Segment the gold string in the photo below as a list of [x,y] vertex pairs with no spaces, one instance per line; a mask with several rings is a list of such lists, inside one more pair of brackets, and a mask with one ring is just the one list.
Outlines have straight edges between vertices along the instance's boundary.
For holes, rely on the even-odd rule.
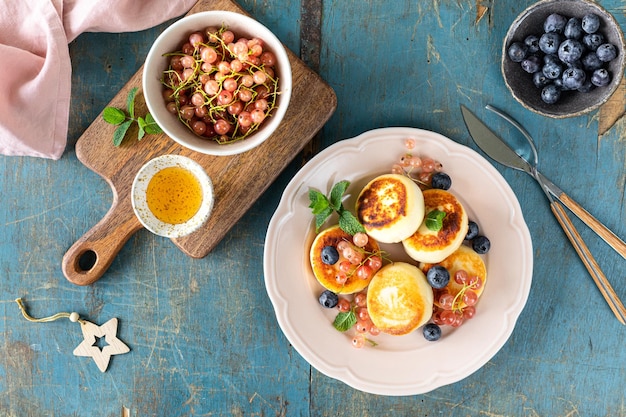
[[[33,317],[28,314],[21,298],[17,298],[15,301],[18,305],[20,309],[22,314],[28,321],[35,322],[51,322],[63,318],[70,318],[71,313],[64,312],[58,313],[48,317],[38,318]],[[83,321],[82,319],[78,319],[79,323]]]

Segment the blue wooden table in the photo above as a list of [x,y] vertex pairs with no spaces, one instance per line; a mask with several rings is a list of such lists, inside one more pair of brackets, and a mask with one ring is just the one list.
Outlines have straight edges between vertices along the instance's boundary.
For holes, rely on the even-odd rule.
[[[486,365],[466,379],[419,396],[385,397],[359,392],[311,367],[290,345],[278,325],[264,286],[262,253],[267,226],[285,187],[307,155],[299,155],[207,258],[191,260],[167,240],[141,230],[128,241],[103,278],[88,287],[77,287],[64,279],[60,260],[67,249],[108,212],[113,196],[107,184],[78,161],[73,148],[77,139],[140,66],[162,26],[132,34],[83,34],[69,46],[74,70],[69,140],[65,154],[59,161],[1,156],[0,259],[0,415],[5,416],[447,416],[626,416],[626,352],[623,341],[626,330],[614,317],[552,215],[540,189],[527,175],[496,165],[518,197],[533,240],[534,270],[531,292],[511,338]],[[623,83],[618,93],[617,109],[604,109],[574,119],[552,120],[530,112],[514,101],[507,91],[499,71],[501,41],[511,21],[531,0],[394,1],[244,0],[239,5],[271,29],[337,92],[338,108],[315,141],[318,150],[371,129],[389,126],[407,126],[433,130],[475,149],[460,117],[459,104],[465,104],[506,135],[510,128],[482,109],[488,102],[508,112],[526,126],[538,144],[542,171],[618,235],[626,238],[625,180],[626,95]],[[48,323],[27,323],[13,300],[23,297],[31,315],[40,317],[70,310],[99,325],[116,316],[119,320],[118,336],[132,348],[129,354],[114,356],[106,373],[101,373],[91,360],[71,354],[82,339],[78,326],[64,319]],[[576,219],[577,226],[620,297],[626,301],[626,262]],[[623,0],[603,0],[603,4],[626,29]]]

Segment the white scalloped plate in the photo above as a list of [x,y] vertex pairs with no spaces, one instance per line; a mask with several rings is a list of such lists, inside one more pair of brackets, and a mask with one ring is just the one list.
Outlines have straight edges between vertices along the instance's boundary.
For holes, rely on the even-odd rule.
[[[411,395],[424,393],[467,377],[488,362],[507,341],[527,300],[532,280],[533,258],[531,238],[516,197],[506,181],[492,165],[476,152],[439,134],[419,129],[394,127],[369,131],[355,138],[341,141],[322,151],[301,169],[287,186],[267,231],[264,255],[264,269],[266,289],[274,307],[278,323],[289,341],[302,357],[323,374],[341,381],[361,391],[383,395]],[[379,335],[371,338],[379,344],[355,350],[350,343],[351,335],[339,332],[331,324],[338,310],[322,308],[316,299],[323,289],[313,276],[308,259],[309,248],[314,236],[313,216],[309,208],[308,191],[313,188],[327,194],[334,183],[343,180],[351,181],[345,206],[352,209],[356,195],[369,179],[391,170],[392,164],[407,151],[404,145],[405,138],[413,138],[417,144],[412,153],[431,157],[441,162],[453,181],[451,191],[462,201],[471,219],[478,223],[482,231],[491,241],[491,250],[485,257],[488,273],[488,280],[475,317],[454,330],[446,326],[442,338],[436,342],[427,342],[419,330],[406,336]],[[396,244],[383,248],[390,251],[394,260],[403,255]]]

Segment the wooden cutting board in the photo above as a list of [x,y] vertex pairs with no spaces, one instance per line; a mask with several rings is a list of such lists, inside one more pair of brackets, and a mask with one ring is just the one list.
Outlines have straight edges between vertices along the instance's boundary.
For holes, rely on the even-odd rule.
[[[115,127],[105,123],[100,114],[78,140],[76,146],[77,157],[84,165],[104,178],[112,188],[113,194],[112,206],[105,216],[68,249],[62,260],[62,270],[68,280],[78,285],[88,285],[99,279],[106,271],[127,240],[137,231],[143,227],[134,214],[131,203],[131,186],[136,173],[149,160],[162,154],[179,154],[192,158],[203,166],[214,182],[215,204],[211,217],[205,226],[188,236],[172,240],[184,253],[196,259],[206,256],[322,127],[335,111],[337,102],[333,89],[291,52],[287,51],[291,62],[293,79],[292,97],[284,119],[274,135],[260,146],[243,154],[231,156],[210,156],[184,148],[165,135],[147,135],[141,141],[126,139],[120,147],[115,147],[111,140]],[[128,92],[135,87],[139,87],[136,102],[137,114],[146,114],[146,106],[141,93],[142,67],[108,105],[125,109]],[[210,10],[226,10],[247,14],[238,5],[229,0],[201,0],[190,10],[189,14]],[[136,137],[136,131],[129,131],[129,138]]]

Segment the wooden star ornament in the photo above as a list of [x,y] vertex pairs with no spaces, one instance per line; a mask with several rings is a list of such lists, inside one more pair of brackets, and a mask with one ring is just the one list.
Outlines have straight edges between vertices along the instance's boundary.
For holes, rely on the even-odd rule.
[[113,318],[100,326],[80,318],[78,313],[74,312],[70,313],[64,312],[58,313],[51,316],[40,318],[36,318],[29,315],[21,298],[15,300],[22,314],[28,321],[42,323],[49,322],[64,318],[68,318],[71,322],[80,324],[84,339],[82,343],[74,349],[73,354],[76,356],[85,356],[92,357],[101,372],[106,372],[112,355],[124,354],[130,351],[129,347],[117,337],[117,330],[118,322],[117,318]]
[[[108,367],[109,362],[112,355],[124,354],[130,351],[129,347],[117,337],[117,330],[118,322],[117,318],[113,318],[100,326],[84,320],[80,320],[81,328],[84,339],[82,343],[76,347],[73,353],[76,356],[83,356],[92,357],[101,372],[105,372]],[[103,337],[106,345],[99,347],[98,343]]]

